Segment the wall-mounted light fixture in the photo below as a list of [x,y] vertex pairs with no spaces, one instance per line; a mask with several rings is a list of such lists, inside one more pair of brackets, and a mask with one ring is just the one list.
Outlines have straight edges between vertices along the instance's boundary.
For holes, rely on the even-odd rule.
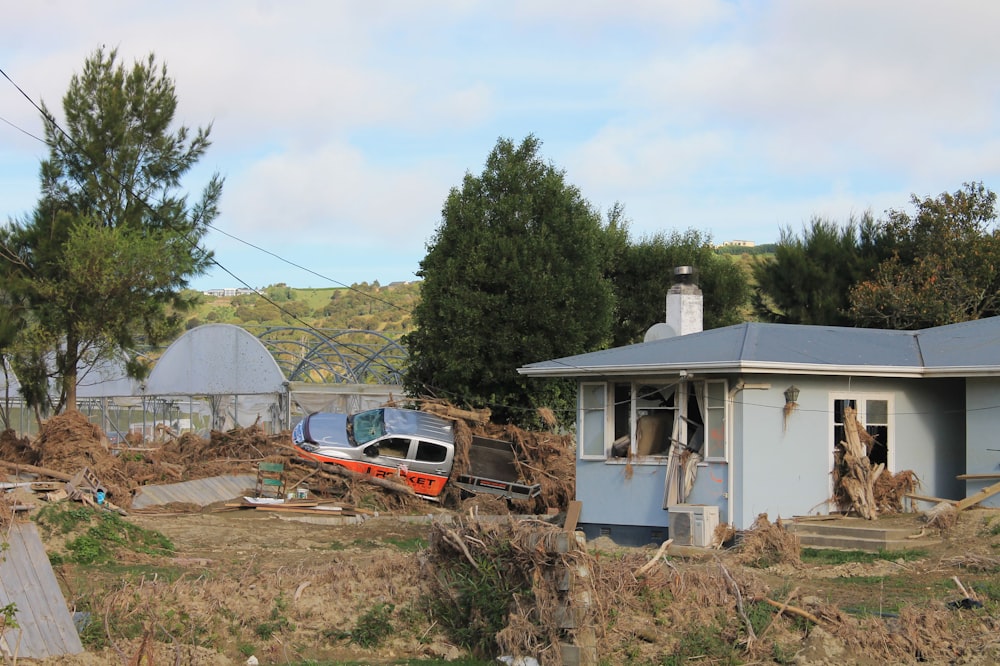
[[794,385],[790,385],[784,392],[786,404],[796,403],[800,393],[800,389]]

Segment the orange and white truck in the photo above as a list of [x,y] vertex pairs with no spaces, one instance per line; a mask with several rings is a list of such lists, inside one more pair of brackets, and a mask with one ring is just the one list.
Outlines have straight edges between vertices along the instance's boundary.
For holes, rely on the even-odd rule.
[[489,493],[509,499],[531,499],[540,493],[540,485],[522,483],[517,472],[514,452],[510,442],[474,436],[469,452],[469,471],[452,478],[456,449],[453,421],[418,410],[384,407],[351,414],[320,412],[309,414],[293,428],[292,439],[298,456],[308,461],[339,465],[357,473],[403,481],[419,495],[436,500],[449,482],[470,493]]

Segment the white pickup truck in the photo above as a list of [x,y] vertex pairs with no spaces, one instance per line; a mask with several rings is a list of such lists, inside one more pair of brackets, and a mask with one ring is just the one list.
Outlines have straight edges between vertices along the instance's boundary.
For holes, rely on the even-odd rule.
[[469,453],[469,473],[452,475],[456,450],[453,422],[422,411],[384,407],[351,414],[318,412],[308,415],[293,428],[292,443],[301,458],[315,462],[339,465],[358,473],[403,481],[419,495],[435,500],[450,482],[469,492],[494,494],[509,499],[530,499],[540,494],[540,485],[522,483],[516,469],[514,452],[510,442],[474,436]]

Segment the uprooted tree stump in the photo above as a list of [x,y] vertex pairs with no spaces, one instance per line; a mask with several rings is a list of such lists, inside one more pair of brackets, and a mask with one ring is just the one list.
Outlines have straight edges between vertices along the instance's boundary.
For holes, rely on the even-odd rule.
[[865,519],[872,520],[877,517],[877,506],[874,495],[875,482],[883,471],[885,466],[881,463],[873,467],[862,444],[860,434],[862,427],[856,416],[856,410],[851,407],[844,407],[844,418],[845,441],[839,443],[843,449],[843,474],[839,482],[850,499],[852,509]]

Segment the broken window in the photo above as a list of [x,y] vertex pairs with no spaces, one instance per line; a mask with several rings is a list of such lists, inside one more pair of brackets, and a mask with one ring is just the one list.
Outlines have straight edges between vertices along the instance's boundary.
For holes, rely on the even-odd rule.
[[411,441],[410,439],[398,438],[394,437],[384,439],[378,442],[379,450],[379,454],[384,457],[398,458],[403,459],[407,458]]
[[672,454],[681,455],[693,466],[705,458],[724,460],[726,455],[726,380],[697,381],[675,380],[660,382],[581,383],[578,435],[582,459],[633,459],[637,461],[666,463]]
[[872,439],[866,446],[866,453],[872,465],[883,464],[889,467],[890,421],[889,397],[880,395],[850,397],[833,397],[833,422],[834,448],[845,439],[844,420],[844,411],[847,406],[856,409],[856,418]]
[[678,425],[679,401],[677,393],[677,384],[657,385],[641,384],[637,386],[635,399],[636,433],[635,454],[640,457],[668,455],[672,443],[678,436]]

